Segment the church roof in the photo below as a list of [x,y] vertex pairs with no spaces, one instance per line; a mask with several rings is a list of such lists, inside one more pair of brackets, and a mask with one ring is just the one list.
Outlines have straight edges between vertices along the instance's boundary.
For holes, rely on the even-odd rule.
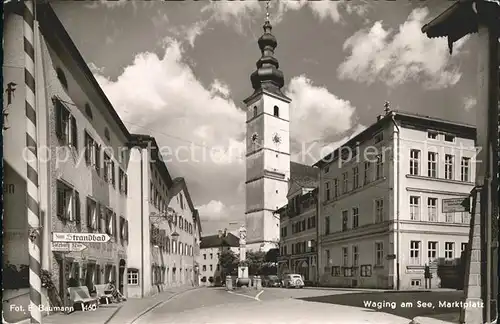
[[318,175],[319,169],[312,166],[302,164],[295,162],[290,162],[290,174],[291,172],[290,182],[298,184],[300,187],[309,188],[314,188],[318,186]]
[[235,247],[239,247],[239,238],[235,236],[235,235],[231,233],[227,233],[227,237],[221,237],[217,234],[213,235],[205,236],[201,238],[200,247],[200,249],[212,248],[224,246]]

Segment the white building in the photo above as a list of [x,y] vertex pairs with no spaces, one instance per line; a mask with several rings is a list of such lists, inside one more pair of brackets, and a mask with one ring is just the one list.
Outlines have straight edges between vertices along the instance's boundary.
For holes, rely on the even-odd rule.
[[[73,284],[91,287],[96,284],[103,284],[115,279],[118,289],[126,293],[126,278],[128,235],[127,192],[127,173],[128,161],[119,154],[120,148],[126,147],[130,135],[101,89],[50,5],[46,3],[41,3],[36,6],[39,28],[35,27],[36,104],[37,138],[39,162],[38,178],[39,190],[39,209],[41,221],[41,268],[51,273],[53,282],[62,299],[65,294],[62,284]],[[7,121],[9,128],[4,131],[4,151],[5,183],[13,186],[13,190],[6,193],[4,200],[5,261],[20,268],[28,264],[26,196],[27,170],[24,151],[26,144],[26,131],[24,75],[23,27],[22,8],[11,2],[6,8],[4,55],[4,89],[10,83],[16,83],[15,92],[11,94]],[[51,249],[52,232],[81,233],[107,233],[112,239],[106,243],[86,243],[87,249],[77,252],[61,253]],[[4,298],[13,304],[28,306],[30,296],[19,290],[13,296],[4,291]],[[7,322],[16,322],[15,314],[4,314]],[[16,279],[4,278],[11,283]],[[64,259],[66,267],[61,266]]]
[[417,288],[424,286],[424,265],[429,264],[433,273],[432,287],[449,285],[448,281],[458,278],[447,278],[436,273],[436,267],[452,263],[458,258],[468,241],[469,227],[469,213],[443,213],[443,199],[467,197],[474,186],[475,127],[430,117],[387,111],[385,116],[380,116],[377,122],[339,148],[316,164],[322,169],[320,185],[321,206],[319,226],[320,248],[319,266],[322,284],[336,286],[350,286],[388,288],[398,288],[398,272],[400,289]]
[[130,227],[138,230],[130,232],[130,244],[128,250],[129,265],[128,274],[128,293],[130,297],[141,297],[153,295],[171,286],[190,285],[198,281],[195,260],[199,252],[199,241],[201,230],[199,215],[192,202],[185,182],[183,178],[172,179],[166,165],[158,154],[160,150],[154,138],[147,135],[133,134],[130,146],[129,170],[130,178],[135,180],[129,182],[129,193],[128,210],[130,215],[135,215],[130,220]]
[[276,210],[287,203],[288,182],[290,175],[289,104],[291,100],[280,91],[284,84],[283,74],[278,68],[278,62],[273,56],[277,43],[275,38],[271,33],[271,24],[267,21],[264,27],[265,33],[259,38],[258,42],[262,55],[257,64],[258,68],[251,76],[254,93],[243,102],[247,105],[246,184],[246,214],[247,246],[248,250],[259,250],[267,251],[273,248],[277,248],[279,243],[279,217],[275,214]]
[[220,254],[224,251],[229,250],[236,254],[237,259],[239,255],[239,238],[231,233],[224,233],[221,231],[215,235],[211,235],[202,237],[200,247],[200,253],[198,257],[198,262],[200,269],[200,285],[209,286],[214,286],[220,284],[225,280],[224,275],[219,263]]
[[306,282],[317,282],[318,278],[317,257],[317,236],[318,238],[317,225],[318,179],[319,169],[293,162],[291,162],[291,171],[292,177],[290,181],[288,195],[287,194],[288,203],[277,211],[280,217],[280,240],[278,265],[279,263],[278,274],[295,273],[302,274]]

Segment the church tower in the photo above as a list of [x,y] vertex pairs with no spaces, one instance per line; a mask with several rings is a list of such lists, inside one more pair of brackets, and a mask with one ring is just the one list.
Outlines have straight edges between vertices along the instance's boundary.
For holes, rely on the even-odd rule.
[[276,38],[271,33],[272,27],[267,13],[267,18],[263,27],[265,33],[259,38],[258,43],[262,56],[256,63],[257,69],[251,75],[251,82],[254,90],[253,94],[243,101],[247,106],[246,131],[247,135],[246,146],[246,207],[245,218],[247,233],[247,249],[252,250],[259,250],[267,251],[273,248],[277,248],[280,236],[280,224],[279,215],[274,215],[277,209],[287,204],[288,181],[290,176],[290,146],[289,123],[289,105],[291,100],[282,93],[281,89],[284,85],[284,75],[279,69],[279,62],[274,56],[274,51],[277,46]]

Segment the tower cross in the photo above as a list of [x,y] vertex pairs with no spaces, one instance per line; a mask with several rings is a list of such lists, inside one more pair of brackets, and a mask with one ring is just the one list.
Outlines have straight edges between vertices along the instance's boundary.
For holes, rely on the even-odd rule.
[[269,15],[270,0],[267,0],[266,3],[266,21],[269,22],[270,14]]

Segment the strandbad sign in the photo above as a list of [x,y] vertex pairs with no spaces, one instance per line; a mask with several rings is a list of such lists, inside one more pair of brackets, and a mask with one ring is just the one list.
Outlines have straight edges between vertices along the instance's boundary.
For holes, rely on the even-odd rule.
[[65,242],[88,243],[105,243],[109,241],[111,237],[107,234],[99,233],[53,233],[52,242]]

